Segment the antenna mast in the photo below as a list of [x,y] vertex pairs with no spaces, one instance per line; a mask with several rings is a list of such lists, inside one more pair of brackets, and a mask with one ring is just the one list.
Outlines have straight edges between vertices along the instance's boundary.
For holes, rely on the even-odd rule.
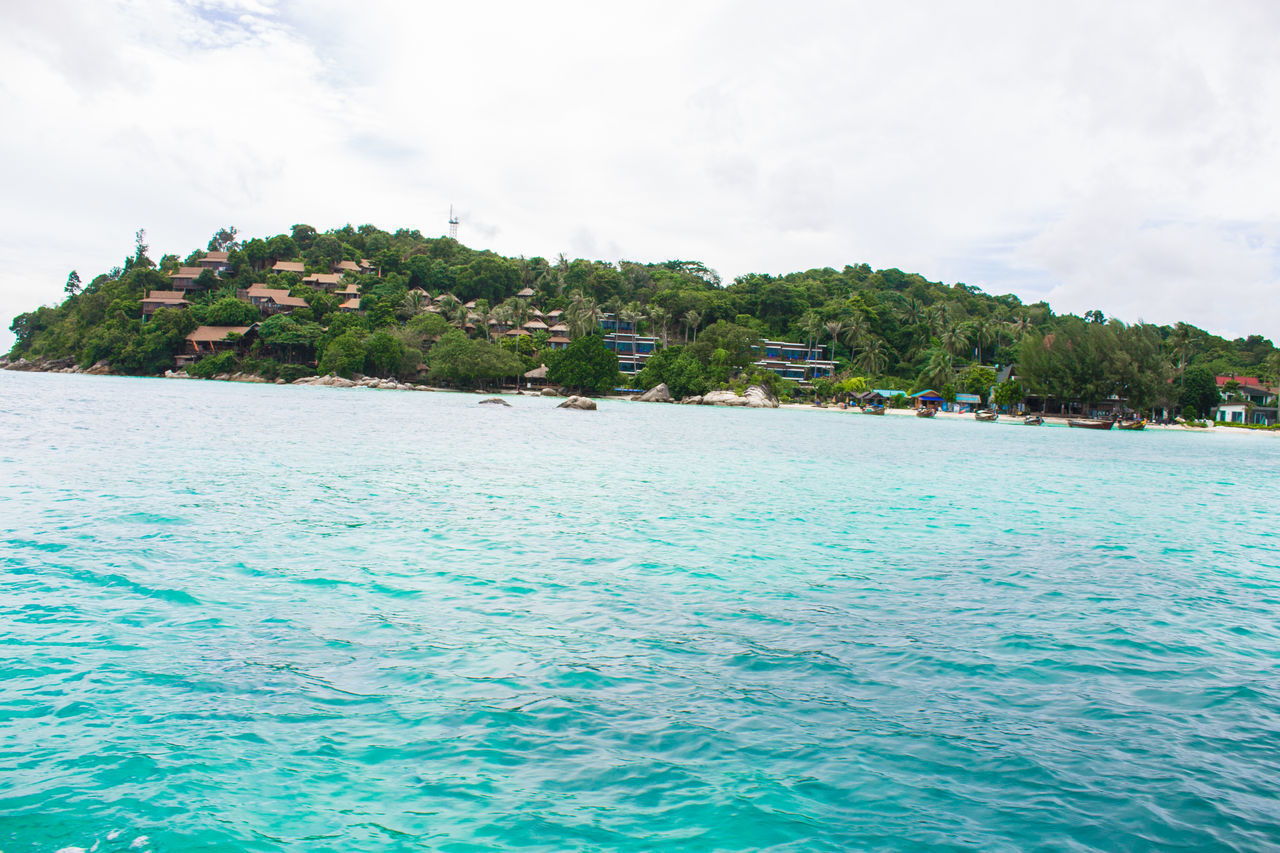
[[452,205],[450,206],[449,223],[449,238],[456,241],[458,232],[459,219],[455,216]]

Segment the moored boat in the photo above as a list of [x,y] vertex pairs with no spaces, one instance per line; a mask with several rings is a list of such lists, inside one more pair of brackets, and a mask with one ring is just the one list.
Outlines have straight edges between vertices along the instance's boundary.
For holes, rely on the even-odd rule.
[[1074,428],[1078,428],[1104,430],[1111,430],[1116,421],[1109,419],[1068,419],[1068,426]]
[[936,410],[930,407],[925,406],[916,410],[916,416],[922,418],[931,418],[935,416]]
[[997,413],[991,410],[987,410],[982,410],[974,411],[974,419],[980,422],[993,422],[997,421],[998,417]]
[[883,405],[875,404],[862,407],[865,414],[878,415],[885,415],[885,409]]
[[1132,420],[1123,420],[1116,423],[1116,428],[1123,430],[1140,430],[1144,429],[1146,423],[1145,419],[1139,418]]
[[1042,425],[1044,421],[1042,417],[1038,415],[1026,415],[1023,419],[1023,425]]

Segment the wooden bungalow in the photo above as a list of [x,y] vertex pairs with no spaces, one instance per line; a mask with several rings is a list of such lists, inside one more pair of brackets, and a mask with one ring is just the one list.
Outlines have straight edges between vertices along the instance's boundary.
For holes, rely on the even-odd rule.
[[244,294],[244,298],[260,310],[263,314],[268,316],[281,313],[291,313],[295,308],[307,307],[308,303],[303,298],[291,296],[288,290],[269,288],[261,284],[253,284]]
[[230,272],[229,253],[224,251],[209,251],[203,257],[196,262],[201,269],[208,269],[212,271],[216,274],[221,274]]
[[288,272],[292,272],[301,275],[305,273],[305,266],[302,262],[288,261],[278,261],[272,266],[272,271],[279,273]]
[[342,274],[326,274],[318,273],[307,276],[302,279],[303,284],[319,289],[327,291],[332,291],[336,290],[342,278]]
[[144,320],[155,313],[159,308],[184,308],[190,305],[183,292],[175,291],[151,290],[141,303],[141,312]]
[[249,326],[200,326],[186,337],[182,354],[176,356],[175,363],[180,367],[194,362],[207,355],[230,350],[244,353],[257,335],[257,323]]
[[193,267],[180,267],[178,271],[169,274],[172,289],[176,291],[187,291],[200,289],[196,281],[205,268],[198,266]]

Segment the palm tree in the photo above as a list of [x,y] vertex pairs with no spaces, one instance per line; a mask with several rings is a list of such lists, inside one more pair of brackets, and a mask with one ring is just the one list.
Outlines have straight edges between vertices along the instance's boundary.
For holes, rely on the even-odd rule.
[[1011,331],[1019,340],[1029,332],[1033,327],[1033,323],[1030,314],[1024,311],[1016,313],[1008,325]]
[[971,339],[976,347],[976,360],[982,363],[982,348],[996,341],[996,324],[991,318],[982,318],[975,321],[971,326]]
[[456,300],[446,312],[451,324],[464,330],[470,318],[470,310],[462,303]]
[[417,288],[408,292],[403,299],[401,303],[401,309],[411,316],[421,313],[430,305],[430,298],[422,291]]
[[952,356],[958,355],[967,348],[969,340],[964,327],[958,324],[952,324],[943,328],[939,336],[939,341],[944,349]]
[[930,308],[927,316],[930,334],[938,338],[951,324],[954,314],[946,302],[940,301]]
[[690,310],[685,314],[683,319],[686,329],[686,335],[685,340],[687,345],[689,330],[692,329],[695,343],[697,334],[698,327],[701,320],[701,315],[695,310]]
[[595,300],[579,292],[575,294],[567,312],[571,332],[576,336],[586,334],[599,326],[602,310]]
[[862,370],[866,371],[871,376],[879,375],[887,366],[888,356],[888,348],[884,340],[872,335],[864,344],[859,362]]
[[850,348],[850,364],[855,361],[855,347],[869,335],[869,327],[865,315],[860,312],[855,312],[847,321],[843,337]]
[[831,356],[833,362],[836,358],[836,350],[837,340],[844,332],[846,328],[846,324],[841,320],[837,319],[826,322],[824,325],[826,332],[830,335],[832,343]]
[[618,310],[617,319],[623,323],[629,324],[634,334],[638,332],[637,324],[643,315],[638,306],[633,303],[625,306]]
[[648,309],[648,316],[651,327],[657,327],[660,331],[660,338],[665,346],[667,343],[667,325],[670,321],[671,317],[671,312],[659,305],[651,304]]
[[955,372],[952,354],[944,350],[935,350],[929,361],[922,372],[923,377],[931,384],[940,387],[954,381]]
[[809,310],[803,316],[800,323],[801,327],[808,335],[806,342],[809,351],[813,349],[823,329],[823,322],[819,314],[813,310]]

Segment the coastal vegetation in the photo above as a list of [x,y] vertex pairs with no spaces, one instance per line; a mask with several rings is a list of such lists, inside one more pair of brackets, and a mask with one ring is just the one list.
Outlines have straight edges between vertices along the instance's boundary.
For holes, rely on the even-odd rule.
[[[1280,352],[1259,334],[1230,341],[1188,324],[1129,324],[1093,310],[1082,316],[1056,314],[1046,302],[1024,303],[1013,294],[991,295],[965,283],[943,284],[913,273],[858,264],[778,275],[746,274],[726,283],[700,261],[673,260],[660,263],[507,257],[408,229],[390,232],[368,225],[324,231],[300,223],[285,233],[242,241],[234,228],[221,228],[202,250],[152,260],[144,231],[120,266],[84,281],[76,271],[67,276],[62,304],[37,308],[14,318],[12,359],[71,359],[82,367],[98,364],[124,374],[159,374],[172,367],[187,338],[197,327],[256,327],[251,343],[197,360],[186,369],[199,377],[239,371],[288,380],[318,373],[426,380],[458,387],[492,387],[545,365],[548,381],[588,393],[604,393],[624,380],[599,335],[600,320],[612,316],[659,340],[657,350],[630,382],[645,389],[665,382],[677,398],[755,382],[784,397],[797,393],[795,384],[755,365],[761,340],[787,340],[827,348],[835,371],[811,385],[822,396],[874,387],[904,390],[936,389],[946,400],[970,392],[1004,405],[1031,395],[1090,403],[1117,396],[1138,410],[1156,406],[1204,417],[1220,397],[1213,376],[1236,373],[1280,381]],[[143,314],[143,301],[152,291],[170,291],[172,274],[225,251],[224,268],[200,270],[181,305]],[[253,285],[276,289],[299,302],[290,312],[266,316],[243,295]],[[518,331],[554,311],[572,343],[553,345],[548,330]],[[314,284],[341,269],[350,299]],[[1017,378],[997,383],[996,367],[1018,363]]]

